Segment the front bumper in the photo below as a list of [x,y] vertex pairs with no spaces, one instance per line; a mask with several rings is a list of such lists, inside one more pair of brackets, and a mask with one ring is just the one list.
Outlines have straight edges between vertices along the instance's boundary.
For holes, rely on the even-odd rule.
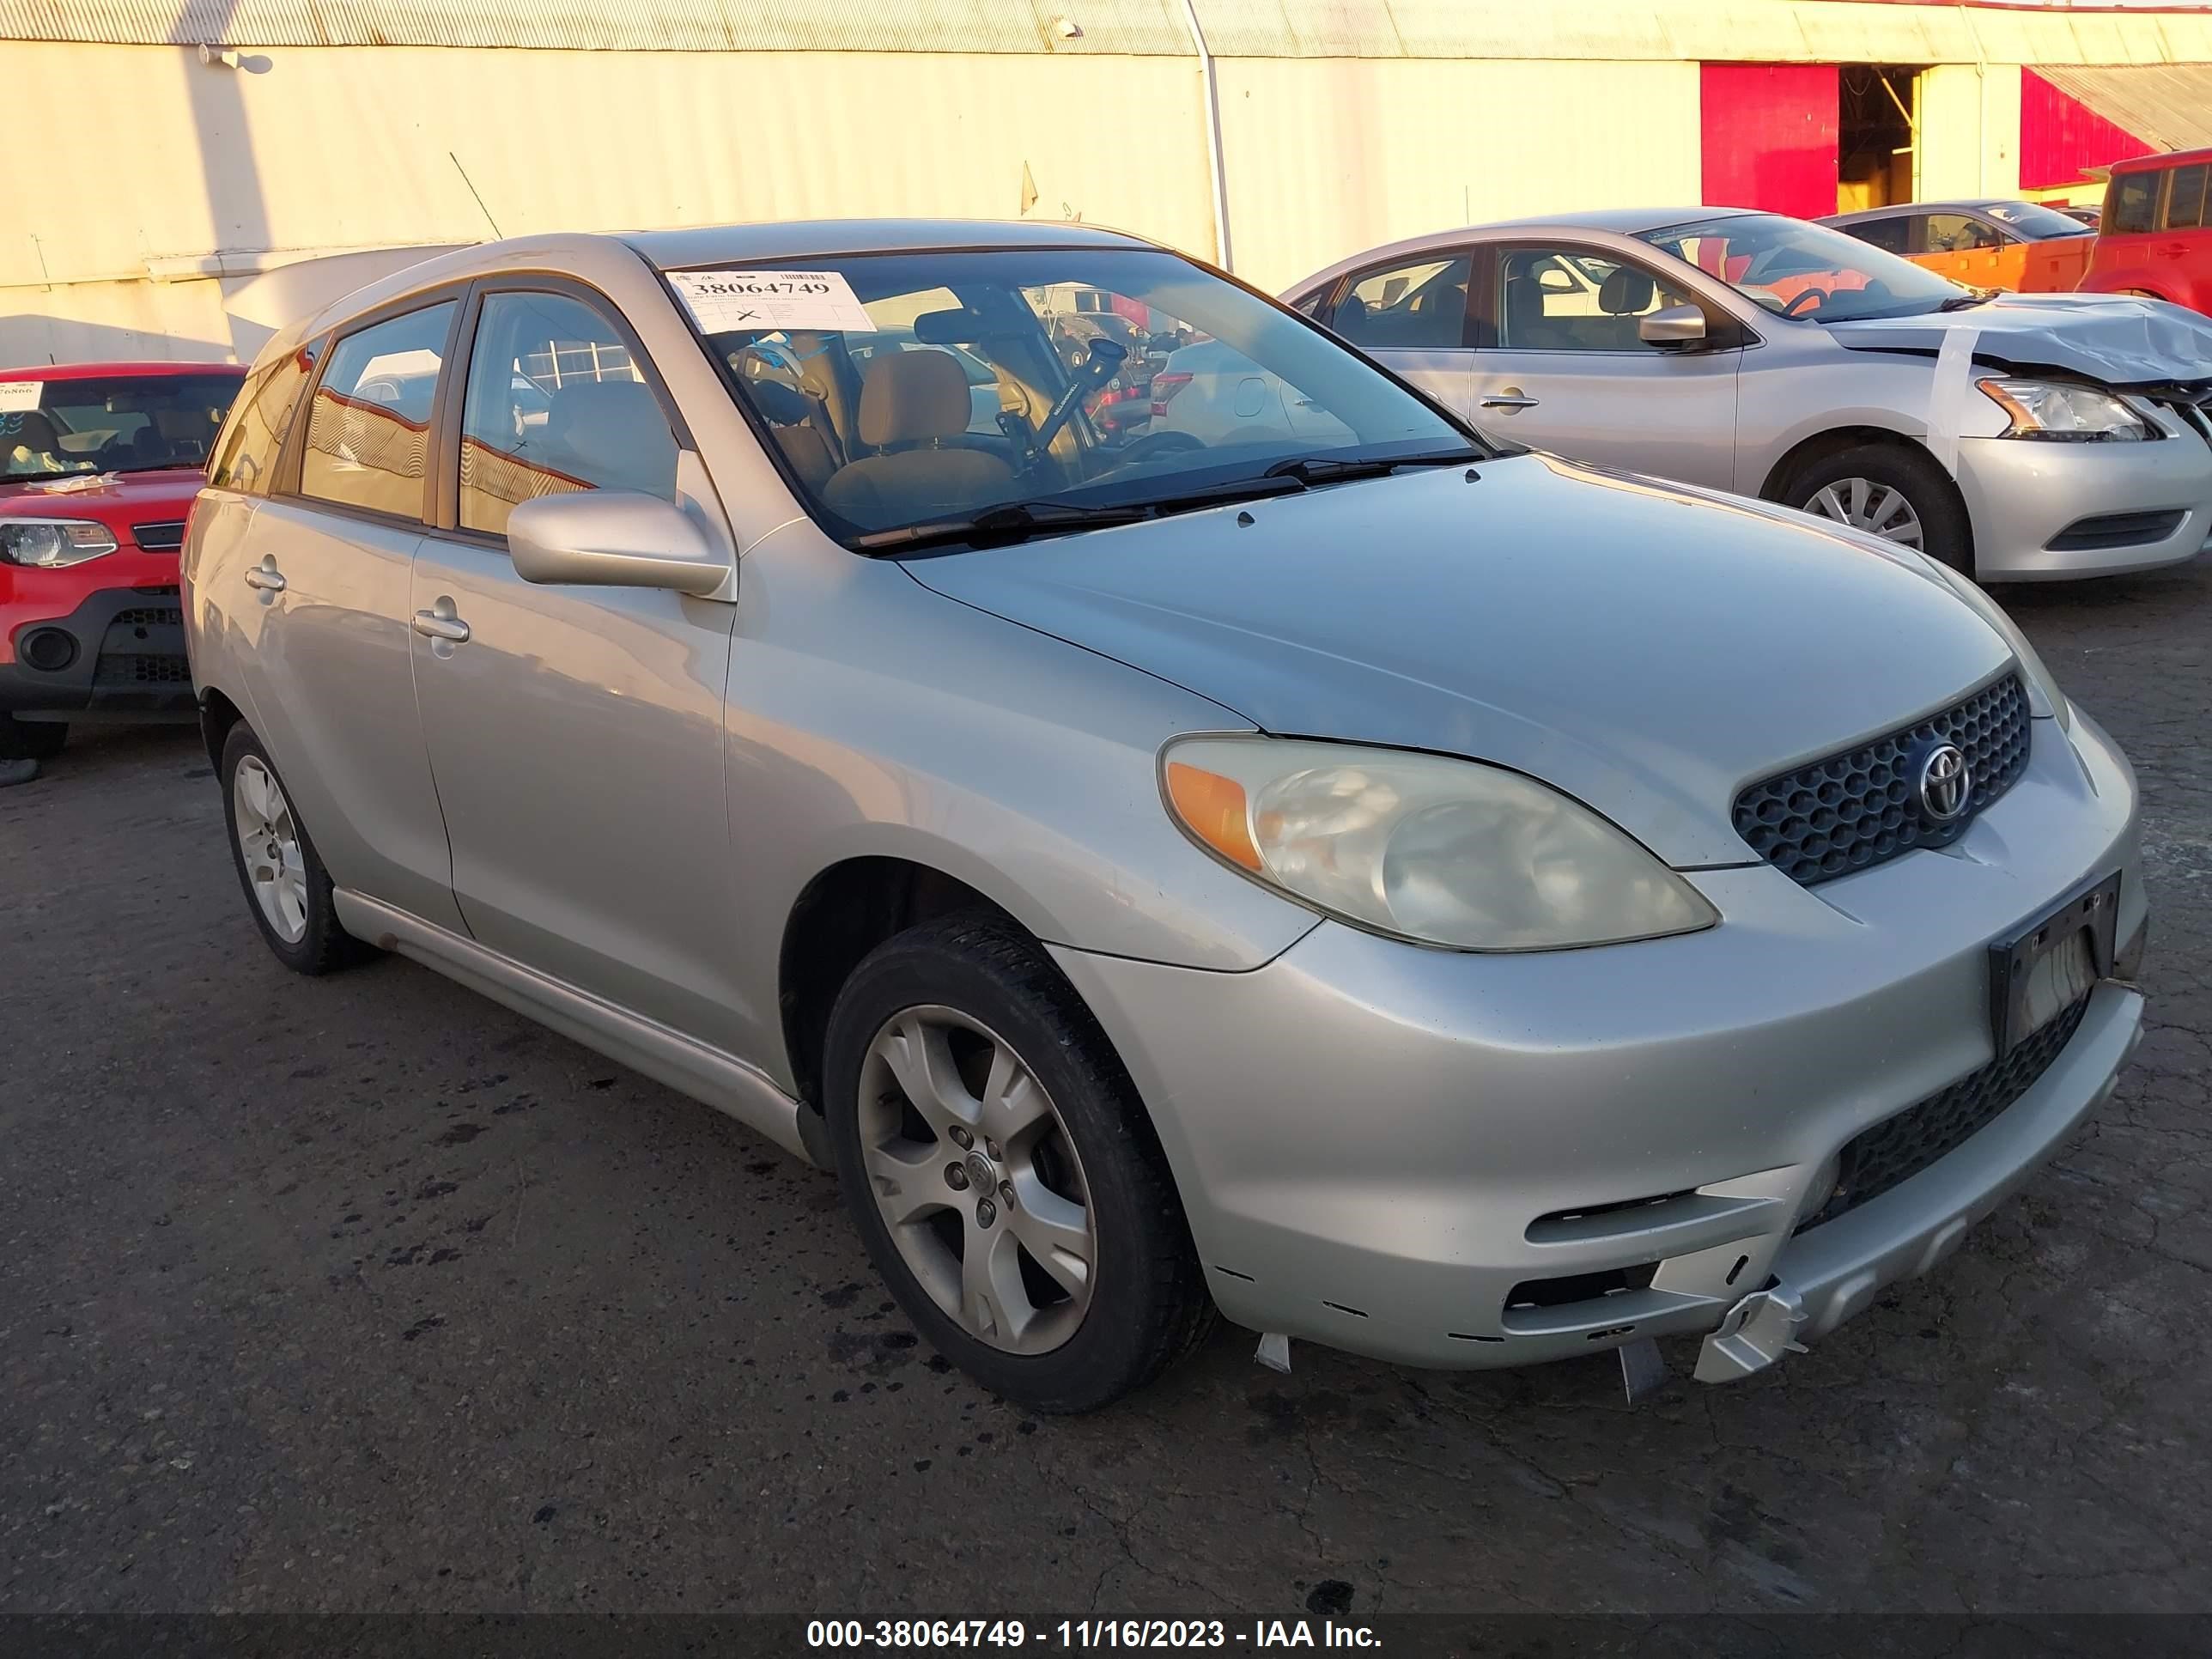
[[1862,1132],[1990,1062],[1988,950],[2090,878],[2122,872],[2118,938],[2130,941],[2145,925],[2132,773],[2092,722],[2077,719],[2073,739],[2039,720],[2027,771],[1957,842],[1808,890],[1764,865],[1693,874],[1724,921],[1703,934],[1579,951],[1491,957],[1427,951],[1324,922],[1269,965],[1245,974],[1207,973],[1056,949],[1054,954],[1115,1042],[1161,1133],[1217,1302],[1235,1322],[1415,1365],[1474,1369],[1568,1358],[1649,1336],[1709,1334],[1771,1281],[1802,1306],[1796,1340],[1823,1335],[1893,1280],[1925,1269],[2036,1169],[2106,1094],[2140,1031],[2141,997],[2115,981],[2096,988],[2074,1036],[2024,1095],[1962,1145],[1884,1194],[1797,1234],[1832,1190],[1837,1152]]
[[[2129,444],[2075,444],[2007,438],[1965,438],[1959,444],[1957,477],[1975,534],[1976,578],[1983,581],[2059,580],[2148,570],[2195,557],[2212,538],[2212,443],[2161,410],[2155,415],[2168,433],[2164,441]],[[2053,546],[2083,529],[2091,545]]]
[[0,661],[0,711],[33,719],[152,720],[191,720],[197,712],[184,638],[179,588],[170,582],[96,590],[65,615],[7,618],[9,654]]

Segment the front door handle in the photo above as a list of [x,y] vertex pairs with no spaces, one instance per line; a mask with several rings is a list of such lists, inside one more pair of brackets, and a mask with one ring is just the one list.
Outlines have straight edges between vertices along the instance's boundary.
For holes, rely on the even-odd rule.
[[1480,400],[1481,408],[1515,410],[1539,406],[1540,400],[1525,395],[1520,388],[1510,386],[1495,394],[1486,396]]
[[434,640],[453,643],[466,642],[471,636],[469,625],[451,612],[450,600],[440,600],[442,610],[417,611],[414,615],[411,623],[414,631]]
[[268,592],[283,592],[287,586],[287,580],[276,566],[272,556],[265,555],[260,564],[248,568],[243,574],[248,586]]

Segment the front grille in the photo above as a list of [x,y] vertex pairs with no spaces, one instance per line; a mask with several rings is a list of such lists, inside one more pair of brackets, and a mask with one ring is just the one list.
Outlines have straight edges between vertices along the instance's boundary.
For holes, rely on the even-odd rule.
[[104,653],[96,662],[94,685],[100,687],[189,684],[191,675],[188,659],[179,655],[126,653]]
[[1960,1146],[2009,1108],[2041,1077],[2072,1039],[2086,1013],[2089,1000],[2087,994],[2002,1057],[1919,1103],[1863,1132],[1845,1146],[1841,1155],[1838,1187],[1816,1214],[1796,1229],[1801,1233],[1873,1200],[1918,1174]]
[[[1810,885],[1882,862],[1917,848],[1942,847],[1957,839],[1979,812],[2008,789],[2025,768],[2031,738],[2027,696],[2017,673],[2005,678],[1911,726],[1751,786],[1738,795],[1732,815],[1740,835],[1763,858],[1802,884]],[[1909,763],[1914,752],[1929,741],[1948,741],[1965,752],[1972,790],[1967,809],[1950,823],[1936,822],[1921,811]]]
[[178,520],[142,522],[132,526],[133,538],[141,549],[148,550],[175,550],[180,549],[185,529],[185,520]]

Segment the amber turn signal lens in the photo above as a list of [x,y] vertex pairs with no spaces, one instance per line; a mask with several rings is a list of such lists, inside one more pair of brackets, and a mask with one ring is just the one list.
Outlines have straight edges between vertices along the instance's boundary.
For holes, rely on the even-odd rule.
[[1261,871],[1261,860],[1249,832],[1247,797],[1242,786],[1233,780],[1182,762],[1170,761],[1165,769],[1167,790],[1172,806],[1184,824],[1204,843],[1233,863],[1255,872]]

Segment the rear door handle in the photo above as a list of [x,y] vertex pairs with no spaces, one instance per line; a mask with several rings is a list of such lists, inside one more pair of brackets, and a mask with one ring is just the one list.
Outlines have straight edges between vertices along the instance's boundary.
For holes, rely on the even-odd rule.
[[442,614],[436,611],[418,611],[414,614],[411,623],[414,631],[434,640],[454,643],[465,642],[471,637],[468,623],[450,614]]
[[266,556],[259,565],[249,568],[244,574],[244,579],[249,586],[268,592],[283,592],[287,586],[287,580],[275,565],[272,556]]

